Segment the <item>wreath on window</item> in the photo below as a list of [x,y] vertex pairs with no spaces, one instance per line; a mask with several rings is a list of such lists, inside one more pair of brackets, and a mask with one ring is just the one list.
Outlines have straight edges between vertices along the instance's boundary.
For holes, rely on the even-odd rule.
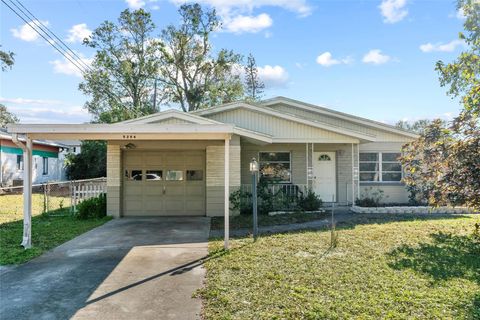
[[318,160],[321,161],[331,161],[331,157],[330,156],[326,154],[323,154],[319,156]]

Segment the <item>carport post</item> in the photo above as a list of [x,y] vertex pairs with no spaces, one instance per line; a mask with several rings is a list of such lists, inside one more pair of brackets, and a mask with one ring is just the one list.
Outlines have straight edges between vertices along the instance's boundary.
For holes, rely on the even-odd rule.
[[32,141],[27,134],[25,144],[19,141],[17,134],[13,134],[12,141],[20,147],[23,151],[24,170],[23,175],[23,211],[24,215],[23,224],[23,237],[21,245],[26,249],[31,248],[31,222],[32,200]]
[[224,161],[224,216],[224,248],[229,250],[229,188],[229,160],[230,134],[225,139],[225,145],[224,152],[225,150]]

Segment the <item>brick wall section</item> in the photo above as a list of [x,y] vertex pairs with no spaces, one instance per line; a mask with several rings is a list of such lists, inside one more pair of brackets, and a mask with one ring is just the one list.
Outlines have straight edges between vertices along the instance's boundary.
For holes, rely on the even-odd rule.
[[121,152],[120,145],[113,145],[109,143],[107,146],[107,215],[112,216],[118,218],[121,214],[121,183],[122,179],[121,156]]
[[[224,216],[224,146],[206,146],[206,210],[207,216]],[[237,190],[240,186],[240,140],[238,136],[233,136],[230,142],[230,192]],[[230,212],[230,214],[238,214],[235,212]]]

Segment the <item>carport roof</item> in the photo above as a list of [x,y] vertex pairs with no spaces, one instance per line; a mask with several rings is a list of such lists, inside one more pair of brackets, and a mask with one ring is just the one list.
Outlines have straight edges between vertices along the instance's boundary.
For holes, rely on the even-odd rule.
[[233,124],[215,123],[192,123],[170,124],[148,123],[133,123],[101,124],[8,124],[8,132],[15,134],[25,134],[32,139],[41,139],[64,140],[72,139],[87,140],[222,140],[232,134],[236,134],[245,138],[264,143],[271,143],[272,140],[270,136],[241,128],[237,128]]

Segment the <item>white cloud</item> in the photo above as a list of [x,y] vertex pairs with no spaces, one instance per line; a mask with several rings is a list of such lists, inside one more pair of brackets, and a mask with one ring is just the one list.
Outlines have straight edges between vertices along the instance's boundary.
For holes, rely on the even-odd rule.
[[49,21],[33,20],[17,28],[15,28],[11,29],[12,35],[15,37],[28,42],[36,41],[40,36],[39,35],[33,28],[34,27],[38,28],[38,24],[39,26],[40,22],[47,26],[49,25]]
[[[204,5],[208,5],[216,8],[221,16],[234,13],[244,13],[246,12],[251,13],[254,9],[266,6],[279,7],[294,12],[303,17],[311,14],[313,8],[307,4],[306,0],[197,0],[196,2]],[[169,0],[177,6],[184,4],[186,0]]]
[[69,33],[67,38],[66,41],[72,43],[79,42],[83,42],[83,39],[89,37],[92,32],[89,28],[88,30],[87,24],[83,23],[75,25],[74,25],[69,29],[68,33]]
[[462,40],[458,39],[457,40],[453,40],[447,43],[435,43],[437,44],[428,43],[420,45],[420,50],[423,52],[450,52],[454,51],[457,47],[464,46],[465,44],[466,43]]
[[[240,34],[244,32],[257,32],[270,27],[273,23],[272,19],[268,14],[264,13],[257,15],[253,15],[253,10],[266,6],[277,7],[294,12],[303,17],[310,15],[313,9],[306,2],[306,0],[197,0],[196,2],[207,6],[214,7],[217,11],[223,23],[224,31]],[[183,5],[186,0],[169,0],[177,6]]]
[[82,106],[74,105],[65,101],[55,100],[20,98],[6,98],[0,97],[0,103],[4,103],[8,106],[9,110],[19,117],[22,123],[81,123],[90,121],[91,117],[88,113]]
[[340,59],[334,59],[331,53],[329,52],[324,52],[317,57],[316,60],[317,63],[325,67],[329,67],[334,65],[343,64],[349,64],[353,62],[353,60],[351,57],[347,57]]
[[[82,72],[70,61],[65,58],[61,59],[57,59],[49,62],[52,64],[54,68],[54,72],[56,73],[68,75],[73,75],[79,77],[83,77]],[[81,59],[75,58],[76,59],[70,58],[78,65],[84,68],[83,64],[90,65],[94,59],[90,58],[86,58],[81,55],[82,54],[77,54],[80,58]]]
[[228,32],[239,33],[249,32],[250,33],[255,33],[267,28],[271,26],[273,22],[269,15],[265,13],[263,13],[256,16],[250,16],[238,15],[234,17],[228,17],[224,18],[224,30]]
[[408,0],[383,0],[379,7],[385,23],[395,23],[400,21],[404,19],[408,14],[408,10],[405,8]]
[[364,56],[362,60],[364,63],[369,63],[378,65],[386,63],[390,61],[391,57],[385,54],[382,54],[381,50],[377,49],[373,49],[364,55]]
[[125,0],[125,1],[129,7],[130,8],[134,10],[140,9],[141,8],[145,6],[146,2],[142,0]]
[[286,70],[282,67],[278,65],[272,66],[266,65],[263,67],[258,67],[258,73],[259,77],[263,82],[267,88],[278,87],[284,87],[287,83],[289,79],[289,76]]

